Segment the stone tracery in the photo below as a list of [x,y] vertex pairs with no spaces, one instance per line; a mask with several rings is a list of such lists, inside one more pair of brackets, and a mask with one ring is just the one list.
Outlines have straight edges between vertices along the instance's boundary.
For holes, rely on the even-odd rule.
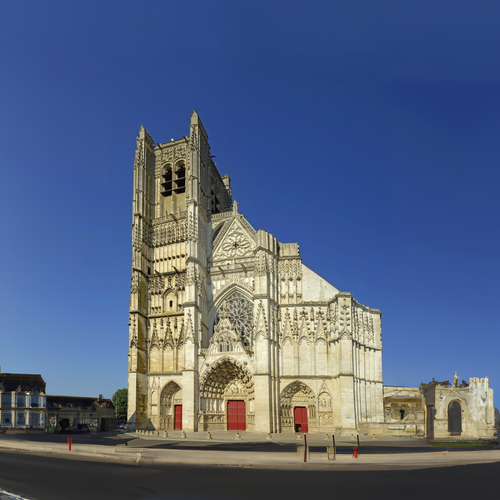
[[253,303],[240,293],[241,292],[235,291],[229,298],[225,300],[216,316],[214,326],[215,328],[223,317],[223,315],[229,319],[233,329],[241,339],[244,345],[249,346],[251,343],[251,338],[253,327]]

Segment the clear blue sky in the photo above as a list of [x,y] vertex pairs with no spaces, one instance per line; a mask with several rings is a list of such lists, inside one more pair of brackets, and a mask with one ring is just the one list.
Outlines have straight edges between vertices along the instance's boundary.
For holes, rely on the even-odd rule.
[[189,134],[189,115],[195,107],[205,124],[220,172],[231,176],[234,196],[250,222],[273,233],[280,241],[299,241],[304,263],[362,303],[383,310],[384,380],[387,385],[416,385],[430,380],[489,376],[500,406],[499,291],[500,3],[496,1],[256,1],[213,1],[177,2],[100,2],[34,1],[0,3],[0,105],[1,211],[0,364],[3,372],[42,373],[49,393],[108,397],[127,383],[128,305],[131,269],[131,203],[135,138],[142,123],[158,143]]

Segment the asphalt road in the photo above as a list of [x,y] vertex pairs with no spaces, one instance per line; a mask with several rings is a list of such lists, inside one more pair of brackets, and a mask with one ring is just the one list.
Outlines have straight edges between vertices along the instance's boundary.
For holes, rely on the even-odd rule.
[[299,471],[173,466],[137,466],[97,462],[88,462],[66,459],[0,452],[0,488],[34,500],[55,500],[64,499],[79,500],[142,499],[153,500],[250,499],[254,500],[275,499],[299,499],[304,500],[320,498],[349,499],[433,499],[500,499],[500,463],[412,470],[348,471]]

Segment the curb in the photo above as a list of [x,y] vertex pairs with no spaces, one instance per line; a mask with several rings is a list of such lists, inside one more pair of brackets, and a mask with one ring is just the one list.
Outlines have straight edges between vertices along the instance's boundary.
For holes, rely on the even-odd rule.
[[0,442],[0,450],[79,460],[122,463],[132,465],[177,465],[201,467],[228,467],[262,469],[315,470],[351,470],[414,469],[442,467],[482,463],[500,462],[500,450],[464,452],[440,452],[421,454],[380,454],[360,455],[357,460],[348,455],[339,455],[336,460],[327,460],[327,454],[316,452],[308,455],[308,462],[304,463],[300,458],[304,453],[304,446],[300,447],[302,453],[292,452],[273,453],[271,460],[267,452],[232,452],[211,450],[206,452],[183,450],[152,450],[148,448],[133,448],[77,444],[70,452],[63,443],[54,443],[49,446],[44,443],[29,443],[16,441]]

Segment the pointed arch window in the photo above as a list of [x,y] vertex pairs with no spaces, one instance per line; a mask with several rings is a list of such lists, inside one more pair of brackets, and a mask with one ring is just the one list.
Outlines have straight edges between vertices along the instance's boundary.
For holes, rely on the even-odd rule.
[[227,334],[219,336],[219,352],[226,352],[233,351],[233,343],[231,339],[231,336]]
[[[251,337],[253,329],[253,302],[237,291],[230,295],[224,302],[225,311],[234,329],[241,339],[244,345],[249,346],[251,343]],[[214,327],[219,323],[219,314],[217,312],[214,323]]]

